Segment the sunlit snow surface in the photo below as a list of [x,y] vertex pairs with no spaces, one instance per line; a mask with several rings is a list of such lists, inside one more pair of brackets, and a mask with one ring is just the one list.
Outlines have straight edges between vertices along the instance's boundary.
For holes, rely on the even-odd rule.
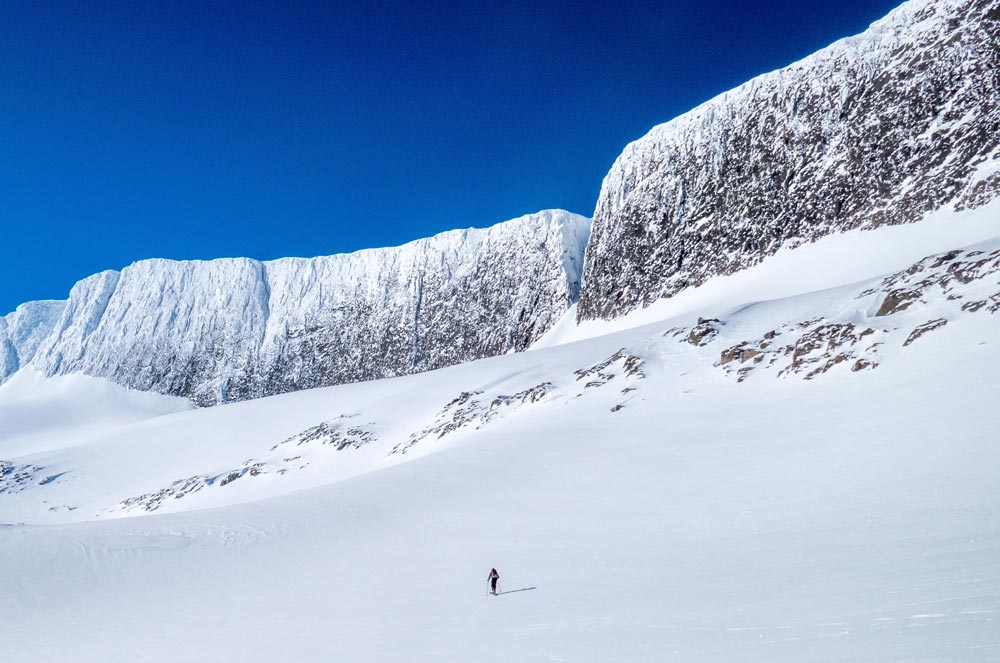
[[[397,379],[320,389],[203,410],[72,375],[50,382],[22,373],[0,388],[0,462],[7,463],[0,495],[0,639],[5,661],[1000,661],[1000,409],[1000,312],[961,307],[1000,292],[1000,272],[932,288],[905,310],[878,317],[882,279],[934,254],[974,245],[975,260],[1000,249],[1000,208],[996,203],[972,213],[942,213],[920,224],[826,238],[607,326],[557,329],[540,349]],[[878,365],[853,372],[854,356],[807,380],[803,371],[779,375],[792,356],[776,355],[776,364],[721,360],[725,350],[776,330],[776,348],[828,324],[876,330],[848,349]],[[502,596],[486,595],[489,568],[499,569]],[[911,340],[915,328],[939,318],[948,322]],[[925,272],[937,278],[966,254]]]

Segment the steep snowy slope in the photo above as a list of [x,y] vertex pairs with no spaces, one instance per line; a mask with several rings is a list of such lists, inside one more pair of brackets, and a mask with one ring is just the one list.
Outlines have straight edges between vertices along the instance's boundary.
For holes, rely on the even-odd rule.
[[64,301],[37,301],[23,304],[10,314],[0,317],[0,382],[21,368],[22,358],[26,361],[33,357],[38,347],[53,329],[61,316],[65,305]]
[[[8,316],[9,333],[0,325],[1,378],[28,364],[50,376],[77,372],[104,377],[124,386],[187,397],[202,405],[239,400],[312,387],[412,373],[527,347],[551,326],[578,297],[583,252],[589,233],[589,219],[552,209],[485,229],[453,231],[398,247],[309,259],[288,258],[264,263],[246,259],[180,262],[146,259],[118,272],[100,273],[76,284],[67,302],[31,304]],[[26,317],[38,321],[33,327],[23,322]]]
[[758,77],[653,130],[625,148],[605,178],[595,212],[592,240],[588,249],[578,315],[581,320],[615,317],[717,275],[736,273],[787,246],[795,246],[834,232],[912,222],[950,203],[958,209],[982,205],[1000,193],[1000,0],[912,0],[860,35],[838,42],[786,68]]
[[[839,268],[854,252],[844,237],[826,237],[812,246],[811,290],[768,297],[779,279],[761,263],[752,282],[736,283],[744,299],[723,301],[713,285],[699,307],[693,288],[685,313],[582,341],[397,378],[304,391],[259,400],[106,424],[102,434],[75,441],[71,427],[61,432],[64,449],[30,439],[28,430],[0,435],[0,457],[5,458],[0,489],[0,629],[5,661],[470,661],[825,661],[838,660],[991,662],[1000,659],[1000,537],[997,440],[1000,357],[1000,236],[983,237],[988,206],[961,221],[976,245],[954,245],[946,218],[871,234],[875,241],[911,243],[927,251],[852,283]],[[0,400],[37,391],[19,376],[0,392]],[[485,596],[485,575],[493,565],[500,570],[502,596]],[[55,419],[68,401],[43,394]],[[125,393],[106,397],[116,411]]]

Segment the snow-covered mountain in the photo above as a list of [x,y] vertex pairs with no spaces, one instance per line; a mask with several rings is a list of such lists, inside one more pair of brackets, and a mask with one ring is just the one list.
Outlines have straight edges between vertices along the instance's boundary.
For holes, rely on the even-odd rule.
[[1000,193],[1000,0],[912,0],[855,37],[844,39],[790,66],[756,78],[653,130],[625,148],[604,180],[595,212],[578,313],[579,319],[612,318],[720,274],[730,274],[749,267],[783,247],[794,246],[834,232],[912,222],[948,204],[958,209],[980,206]]
[[[688,381],[712,390],[748,382],[744,389],[772,389],[776,382],[799,394],[808,393],[801,384],[835,377],[844,386],[868,373],[907,371],[931,338],[972,335],[989,341],[1000,316],[1000,198],[976,210],[941,212],[918,223],[829,236],[809,246],[782,250],[775,258],[736,275],[717,277],[655,308],[612,321],[577,327],[545,348],[424,375],[266,399],[262,402],[194,410],[185,399],[135,392],[81,374],[48,378],[29,367],[0,387],[0,417],[5,423],[0,449],[0,493],[11,517],[31,521],[116,517],[139,512],[180,510],[249,500],[358,474],[438,449],[451,440],[472,439],[530,411],[550,411],[554,402],[570,411],[592,407],[616,413],[658,398],[659,388],[683,392]],[[102,453],[91,453],[94,428],[112,432],[99,436]],[[100,419],[103,400],[113,405],[109,418]],[[958,347],[945,352],[963,357],[971,348]],[[137,466],[122,474],[122,458]],[[65,505],[50,514],[39,505]],[[94,484],[102,486],[100,500],[93,499]]]
[[26,366],[50,376],[79,372],[108,378],[120,385],[187,397],[204,406],[308,388],[412,373],[529,347],[549,330],[579,298],[578,320],[610,319],[721,274],[736,273],[779,251],[837,232],[913,222],[942,207],[977,208],[1000,192],[1000,0],[916,0],[903,5],[861,35],[840,41],[784,69],[758,77],[655,129],[625,149],[603,182],[592,231],[588,219],[560,211],[540,212],[484,230],[454,231],[399,247],[309,259],[188,261],[146,260],[116,272],[99,273],[77,284],[66,302],[30,302],[0,320],[0,382]]
[[551,209],[487,228],[452,231],[397,247],[308,259],[183,261],[144,260],[122,270],[99,273],[76,284],[67,302],[31,302],[0,320],[0,380],[26,365],[49,376],[78,372],[107,378],[123,386],[188,397],[202,406],[313,387],[408,374],[511,351],[522,351],[552,326],[578,298],[583,253],[589,233],[589,219]]
[[[78,375],[45,378],[27,368],[0,387],[0,632],[6,661],[276,661],[666,661],[944,661],[990,663],[1000,660],[1000,534],[998,477],[1000,269],[999,199],[975,210],[942,211],[919,222],[828,236],[733,275],[717,277],[627,317],[577,326],[549,346],[401,377],[303,391],[208,408]],[[484,594],[490,567],[501,571],[501,596]]]
[[[4,663],[53,661],[548,662],[863,661],[993,663],[1000,661],[1000,445],[1000,245],[999,0],[915,0],[855,37],[705,104],[628,147],[604,182],[591,244],[588,219],[549,211],[482,230],[455,231],[400,247],[324,258],[195,262],[145,261],[79,282],[68,301],[27,303],[0,320],[0,630]],[[489,568],[500,571],[501,595],[485,594]]]

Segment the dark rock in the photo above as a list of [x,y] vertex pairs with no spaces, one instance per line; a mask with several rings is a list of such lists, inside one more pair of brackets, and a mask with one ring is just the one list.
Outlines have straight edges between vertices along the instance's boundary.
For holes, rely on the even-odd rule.
[[941,318],[923,323],[914,329],[903,344],[904,347],[908,346],[920,337],[926,333],[945,326],[948,323],[946,319]]
[[690,344],[698,346],[703,346],[713,340],[720,330],[723,323],[716,319],[711,319],[699,318],[696,326],[692,328],[686,340]]
[[739,359],[742,355],[743,349],[747,346],[746,341],[740,344],[726,349],[721,352],[720,359],[720,365],[725,365],[731,362]]
[[919,299],[919,292],[902,290],[895,290],[888,293],[885,297],[875,316],[879,317],[893,314],[905,310],[915,301]]

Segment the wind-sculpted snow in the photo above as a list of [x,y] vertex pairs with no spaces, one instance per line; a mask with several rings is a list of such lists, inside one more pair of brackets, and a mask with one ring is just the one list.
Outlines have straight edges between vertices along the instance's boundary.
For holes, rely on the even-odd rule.
[[517,219],[483,230],[472,229],[449,232],[399,247],[308,259],[291,258],[262,262],[246,259],[177,262],[165,260],[143,260],[121,271],[98,274],[76,284],[67,302],[49,303],[26,341],[0,328],[0,380],[29,363],[49,376],[74,372],[104,377],[128,387],[188,397],[204,406],[308,388],[408,374],[525,348],[551,327],[578,298],[583,251],[589,234],[589,219],[554,209]]
[[578,314],[580,319],[611,318],[719,275],[731,274],[755,264],[776,251],[843,230],[912,222],[950,203],[957,209],[980,206],[1000,194],[1000,0],[916,0],[900,7],[859,36],[840,41],[791,66],[754,79],[653,130],[626,148],[605,178],[596,207]]

